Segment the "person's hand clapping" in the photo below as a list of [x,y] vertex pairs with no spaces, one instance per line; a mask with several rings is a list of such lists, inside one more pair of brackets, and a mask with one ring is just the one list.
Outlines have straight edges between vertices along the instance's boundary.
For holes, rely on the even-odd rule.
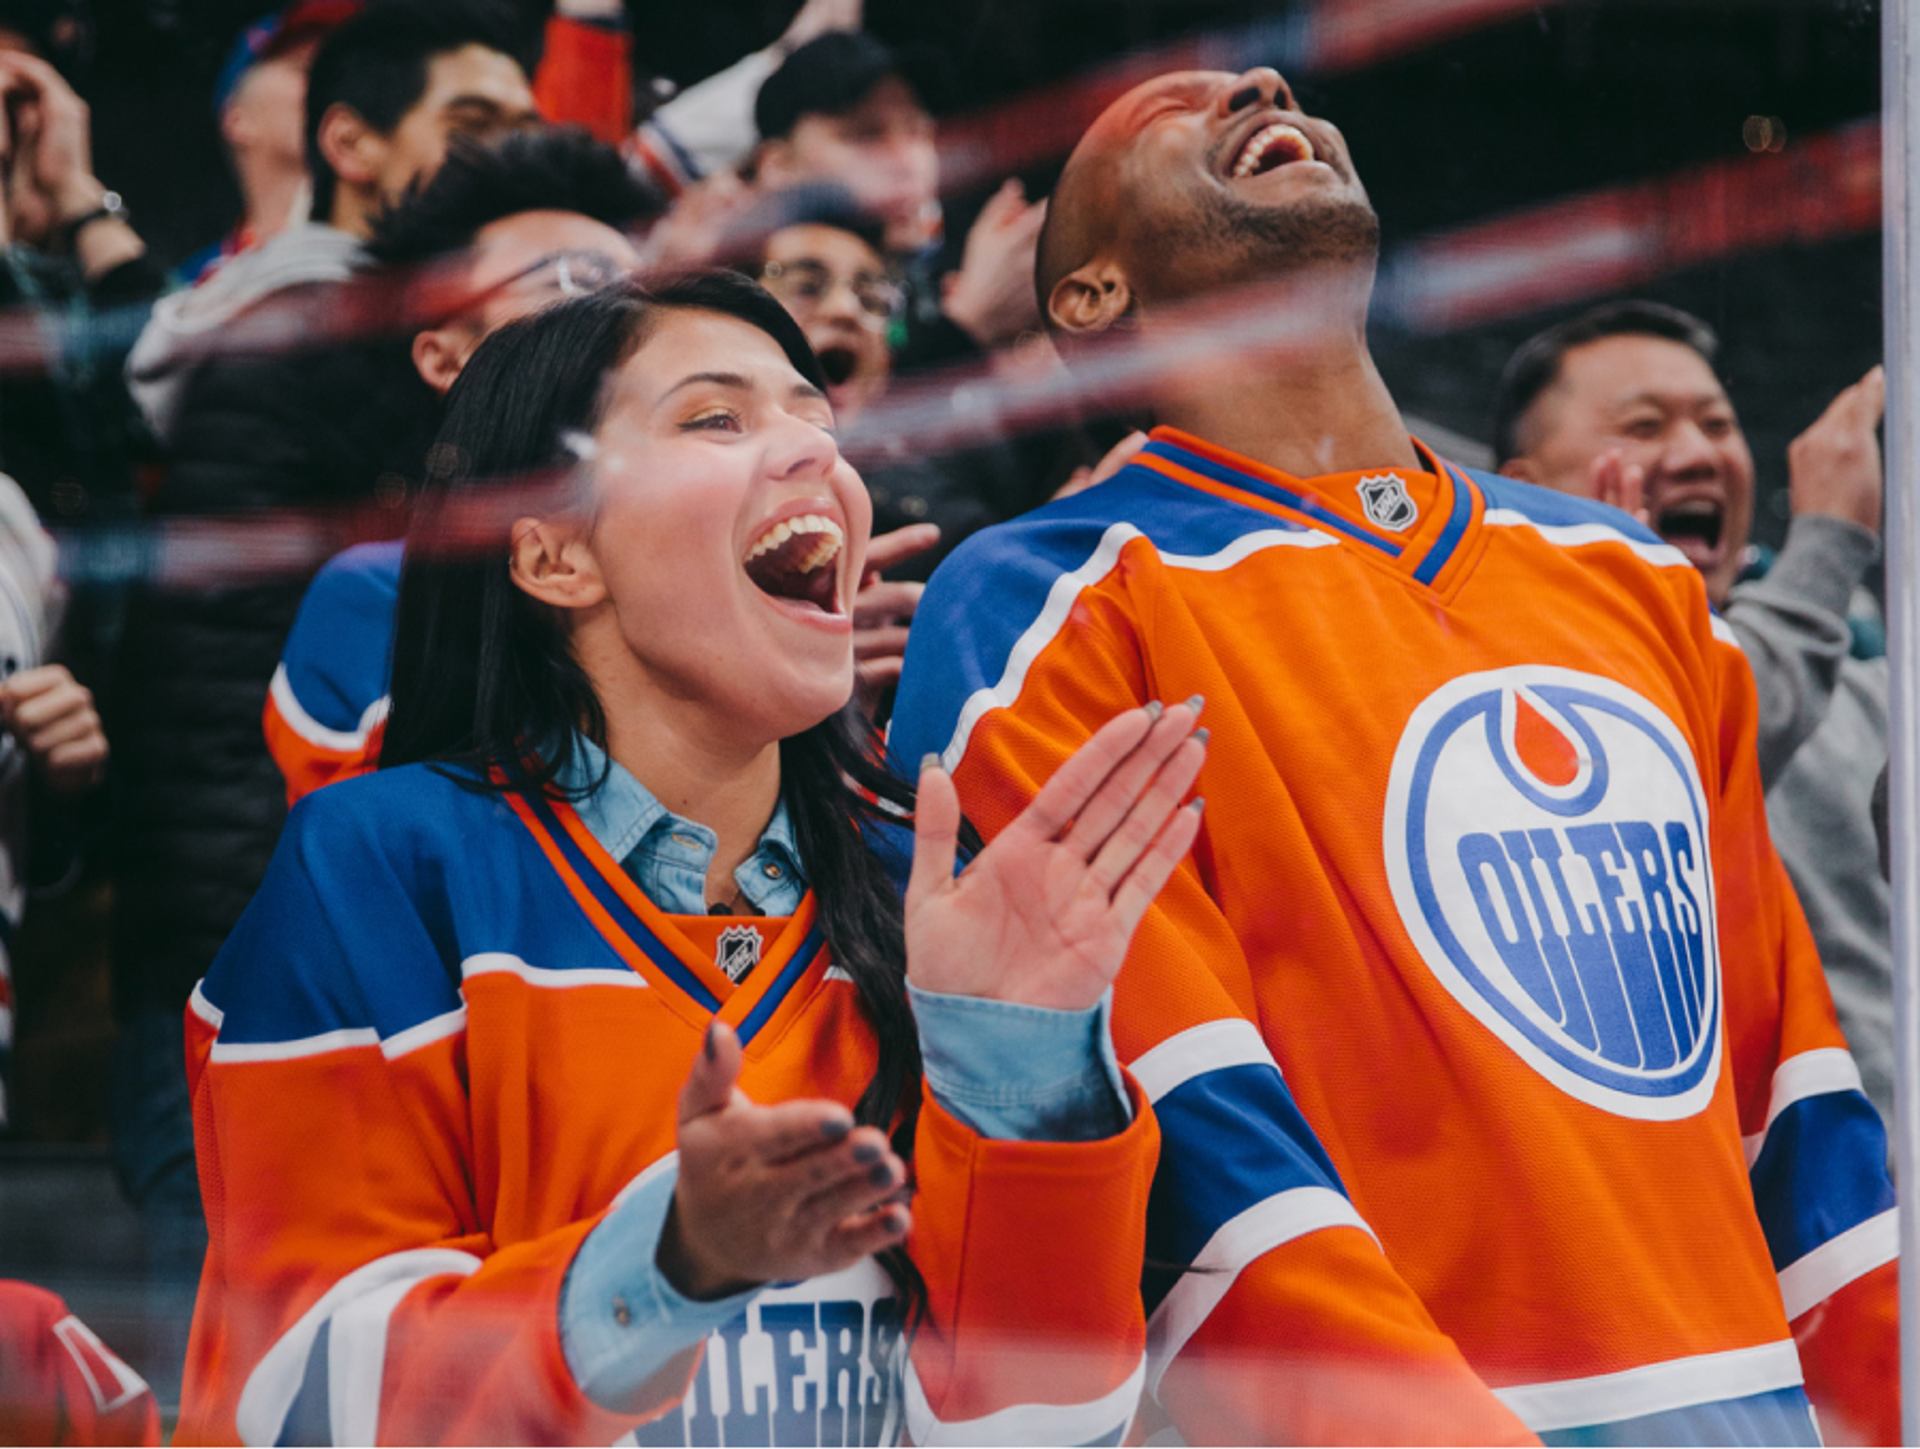
[[855,1126],[851,1112],[838,1102],[805,1099],[767,1107],[754,1104],[737,1086],[743,1051],[732,1029],[715,1021],[681,1092],[679,1112],[679,1173],[673,1204],[658,1249],[657,1264],[677,1289],[691,1298],[714,1299],[764,1282],[799,1280],[840,1270],[904,1240],[911,1223],[909,1208],[897,1199],[907,1180],[906,1169],[879,1129]]
[[910,625],[925,589],[918,581],[890,581],[883,578],[883,572],[936,546],[941,534],[937,524],[911,524],[870,539],[862,582],[853,604],[853,640],[856,669],[856,688],[862,707],[871,713],[885,692],[901,675]]
[[1835,397],[1821,416],[1788,446],[1789,494],[1793,516],[1822,515],[1840,518],[1878,533],[1882,522],[1882,460],[1876,431],[1885,410],[1885,374],[1878,365]]
[[1040,322],[1032,281],[1039,236],[1045,217],[1046,201],[1027,203],[1021,182],[1010,178],[986,203],[968,235],[959,269],[942,280],[944,314],[984,348],[997,347]]
[[1180,805],[1204,763],[1206,731],[1197,729],[1198,700],[1163,710],[1156,706],[1130,710],[1109,722],[1059,768],[1034,799],[958,876],[953,875],[961,813],[953,781],[934,755],[924,760],[919,777],[914,856],[906,902],[908,979],[920,989],[1064,1010],[1082,1010],[1098,1002],[1119,971],[1138,923],[1197,836],[1202,802]]
[[104,778],[110,749],[91,692],[77,681],[65,666],[55,664],[22,671],[0,684],[0,725],[15,736],[55,793],[71,794],[93,788]]

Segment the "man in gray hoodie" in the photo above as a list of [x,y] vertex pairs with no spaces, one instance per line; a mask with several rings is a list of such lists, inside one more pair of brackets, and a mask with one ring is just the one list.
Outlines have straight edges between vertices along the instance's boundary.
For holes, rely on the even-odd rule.
[[1887,755],[1887,665],[1876,646],[1849,623],[1849,604],[1879,549],[1882,479],[1876,430],[1884,408],[1884,379],[1878,367],[1842,392],[1788,450],[1792,520],[1784,548],[1758,578],[1747,559],[1753,504],[1753,462],[1736,413],[1714,369],[1718,340],[1703,321],[1659,303],[1628,301],[1607,304],[1538,334],[1516,351],[1503,374],[1495,412],[1495,453],[1507,475],[1615,503],[1638,515],[1701,570],[1710,602],[1736,634],[1753,670],[1759,701],[1759,757],[1773,838],[1807,914],[1866,1091],[1887,1122],[1893,1121],[1890,894],[1880,869],[1870,800]]

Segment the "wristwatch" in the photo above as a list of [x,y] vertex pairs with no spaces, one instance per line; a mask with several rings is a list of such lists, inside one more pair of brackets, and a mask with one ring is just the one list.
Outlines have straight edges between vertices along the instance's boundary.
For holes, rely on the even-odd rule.
[[71,249],[83,228],[99,220],[111,218],[130,225],[131,214],[119,193],[110,189],[104,191],[97,206],[65,224],[61,229],[61,234],[67,249]]

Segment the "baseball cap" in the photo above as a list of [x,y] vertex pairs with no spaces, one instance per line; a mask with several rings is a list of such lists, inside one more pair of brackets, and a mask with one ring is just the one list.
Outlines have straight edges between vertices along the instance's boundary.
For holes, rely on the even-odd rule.
[[248,71],[255,65],[271,59],[307,41],[323,38],[362,9],[363,0],[299,0],[249,25],[237,37],[215,81],[213,99],[216,116],[224,111]]
[[785,137],[805,115],[840,114],[858,105],[882,79],[897,77],[904,81],[930,110],[935,104],[939,75],[933,56],[917,49],[895,49],[865,31],[826,31],[795,49],[761,87],[755,102],[754,117],[761,140]]

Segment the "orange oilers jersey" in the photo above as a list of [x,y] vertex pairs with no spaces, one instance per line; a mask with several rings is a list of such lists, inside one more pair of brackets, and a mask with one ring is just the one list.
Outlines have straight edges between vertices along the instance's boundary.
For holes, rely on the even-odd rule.
[[1114,1025],[1121,1057],[1155,1102],[1163,1139],[1147,1256],[1195,1271],[1148,1277],[1149,1388],[1190,1439],[1495,1438],[1506,1410],[1538,1435],[1592,1442],[1792,1442],[1811,1439],[1810,1392],[1827,1434],[1897,1437],[1892,1204],[1884,1136],[1836,1025],[1815,948],[1769,841],[1756,765],[1752,676],[1682,556],[1615,510],[1442,464],[1297,480],[1167,429],[1113,480],[967,542],[935,575],[916,620],[889,741],[898,763],[943,752],[971,818],[991,836],[1094,729],[1125,706],[1201,695],[1210,732],[1202,837],[1145,922],[1118,983]]
[[286,781],[289,806],[326,783],[368,772],[377,764],[386,711],[391,646],[402,561],[402,543],[393,541],[353,546],[330,559],[308,585],[270,686],[262,719],[268,750]]
[[[851,981],[833,966],[809,897],[791,918],[686,919],[660,914],[563,803],[485,794],[417,765],[336,784],[295,809],[263,886],[194,996],[187,1017],[197,1154],[210,1235],[183,1391],[180,1442],[576,1442],[830,1444],[1069,1441],[1119,1436],[1131,1420],[1144,1375],[1144,1318],[1137,1290],[1158,1129],[1141,1094],[1128,1130],[1106,1141],[1068,1144],[983,1140],[925,1096],[912,1157],[917,1186],[910,1251],[927,1287],[925,1316],[908,1331],[889,1277],[872,1260],[827,1278],[772,1286],[707,1343],[689,1382],[657,1375],[658,1401],[647,1413],[611,1414],[574,1383],[559,1335],[558,1300],[575,1250],[627,1185],[672,1159],[679,1087],[714,1016],[731,1023],[746,1049],[741,1088],[762,1103],[819,1095],[853,1103],[874,1068],[873,1038]],[[724,968],[744,932],[760,932],[758,961],[736,986]]]

